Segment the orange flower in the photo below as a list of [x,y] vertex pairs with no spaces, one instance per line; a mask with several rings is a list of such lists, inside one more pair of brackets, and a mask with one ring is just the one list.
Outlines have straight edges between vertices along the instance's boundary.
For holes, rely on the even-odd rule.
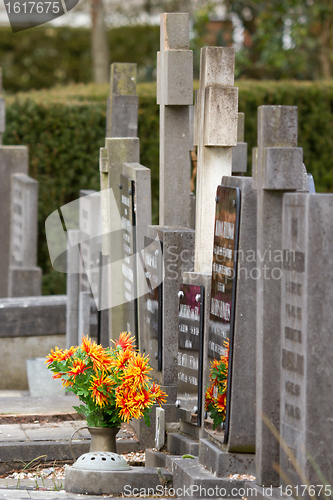
[[112,359],[111,362],[111,367],[117,368],[123,371],[126,367],[126,365],[129,360],[133,355],[133,352],[128,349],[124,351],[120,351],[117,355],[117,357]]
[[108,393],[110,388],[113,384],[113,381],[104,373],[100,374],[102,375],[97,375],[92,377],[92,381],[89,388],[92,392],[92,397],[99,406],[101,407],[105,406],[108,401]]
[[214,405],[218,412],[225,412],[226,410],[226,392],[222,393],[224,394],[218,394],[218,395],[214,404]]
[[155,399],[152,393],[145,389],[140,390],[135,396],[135,401],[139,406],[141,410],[145,410],[145,409],[150,407],[155,403]]
[[97,344],[87,337],[83,337],[81,347],[82,351],[87,354],[84,360],[90,359],[92,362],[94,371],[107,371],[111,364],[110,354],[107,353],[106,349],[102,346]]
[[121,347],[123,351],[130,350],[132,351],[134,348],[135,338],[130,336],[132,332],[122,332],[119,337],[120,338],[116,341],[112,341],[115,345],[115,349],[117,349],[117,347]]
[[119,414],[124,420],[127,424],[132,417],[133,409],[133,396],[132,392],[128,386],[123,385],[118,388],[116,392],[116,407],[120,408]]
[[213,402],[214,396],[213,391],[214,393],[214,386],[212,385],[207,388],[205,396],[205,409],[207,412],[209,404]]
[[148,364],[148,358],[140,354],[137,354],[132,356],[132,357],[129,361],[127,366],[124,372],[125,379],[128,384],[132,385],[134,389],[145,384],[149,380],[148,373],[152,369]]
[[55,350],[51,349],[50,353],[47,357],[46,355],[46,360],[45,364],[50,364],[54,361],[63,361],[67,359],[73,355],[76,351],[77,349],[78,348],[73,346],[68,350],[59,349],[56,345]]
[[76,376],[81,374],[86,370],[90,368],[84,364],[86,363],[79,359],[76,360],[74,360],[74,361],[69,372],[67,372],[67,375],[73,377],[73,381],[75,382],[75,380]]
[[159,404],[160,405],[166,402],[167,394],[163,391],[161,390],[160,386],[154,383],[153,383],[151,388],[150,391],[154,397],[155,398],[155,402]]

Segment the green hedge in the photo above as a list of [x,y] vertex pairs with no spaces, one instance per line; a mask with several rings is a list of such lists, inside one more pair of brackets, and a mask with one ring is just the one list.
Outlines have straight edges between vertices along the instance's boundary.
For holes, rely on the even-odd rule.
[[[0,27],[0,65],[3,69],[5,91],[12,92],[53,87],[57,84],[80,83],[89,83],[92,79],[92,68],[90,42],[91,34],[89,29],[79,28],[60,27],[56,28],[47,25],[13,34],[11,28]],[[126,26],[109,30],[108,35],[111,62],[133,62],[138,64],[138,76],[143,81],[151,81],[156,64],[156,53],[159,48],[159,26]]]
[[[65,276],[53,271],[48,256],[45,238],[44,223],[48,215],[64,204],[78,198],[79,190],[84,188],[99,189],[99,172],[98,168],[99,148],[104,145],[105,127],[105,105],[108,92],[108,85],[99,86],[90,84],[56,88],[52,90],[19,94],[7,98],[7,127],[3,144],[27,144],[30,149],[30,175],[39,181],[39,254],[38,261],[44,272],[44,282],[43,293],[65,293]],[[333,170],[332,166],[333,150],[333,82],[320,83],[239,81],[235,83],[239,88],[239,110],[245,112],[245,139],[249,146],[249,165],[251,165],[251,150],[256,144],[257,106],[265,104],[297,105],[299,112],[299,146],[304,149],[304,161],[308,169],[314,176],[317,192],[333,192]],[[155,84],[142,84],[138,86],[139,100],[139,127],[141,163],[152,170],[153,222],[158,223],[158,108],[155,97],[156,88]]]

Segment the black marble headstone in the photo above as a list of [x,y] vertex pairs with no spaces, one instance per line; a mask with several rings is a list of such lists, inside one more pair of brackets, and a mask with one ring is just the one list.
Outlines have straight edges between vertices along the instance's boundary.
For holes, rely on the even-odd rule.
[[177,391],[177,398],[178,416],[184,420],[200,426],[201,422],[202,396],[202,378],[203,344],[204,306],[204,287],[197,285],[181,284],[179,295],[179,320],[178,343],[178,368]]
[[121,190],[121,198],[120,212],[122,224],[122,242],[123,254],[122,267],[123,313],[124,323],[127,331],[132,333],[135,337],[138,346],[138,323],[137,300],[137,283],[136,285],[137,272],[135,262],[136,247],[135,228],[136,222],[134,202],[135,196],[135,182],[124,175],[120,175],[120,182],[119,186]]
[[226,355],[225,341],[229,340],[229,360],[228,379],[227,400],[224,441],[228,441],[228,425],[230,408],[232,351],[235,305],[237,275],[238,240],[240,213],[240,188],[218,186],[216,198],[216,212],[214,232],[214,239],[212,273],[210,313],[208,347],[208,356],[215,359],[220,359],[220,355]]
[[151,366],[158,371],[162,371],[162,281],[163,271],[162,246],[161,242],[145,236],[144,239],[144,255],[145,275],[149,290],[144,299],[144,321],[147,343],[147,347]]

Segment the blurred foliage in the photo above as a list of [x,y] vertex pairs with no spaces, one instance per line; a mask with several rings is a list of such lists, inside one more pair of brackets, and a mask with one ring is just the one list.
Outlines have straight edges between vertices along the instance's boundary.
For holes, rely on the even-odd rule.
[[[78,197],[80,189],[99,189],[99,148],[104,145],[106,111],[106,100],[108,93],[108,85],[84,84],[55,88],[49,91],[36,91],[7,97],[7,126],[3,144],[28,144],[30,154],[30,175],[39,181],[39,236],[38,263],[43,269],[43,294],[65,293],[66,276],[52,270],[45,239],[45,219],[55,210]],[[257,108],[261,105],[297,105],[299,113],[299,145],[304,151],[304,164],[313,175],[318,192],[333,192],[333,171],[332,167],[333,149],[333,81],[324,82],[268,81],[240,81],[235,83],[239,88],[239,110],[245,112],[245,140],[249,146],[248,166],[251,166],[251,151],[257,141]],[[139,100],[139,130],[141,157],[141,164],[150,168],[152,179],[153,223],[158,223],[159,141],[159,111],[156,102],[156,84],[139,84],[138,88]]]
[[[0,26],[0,65],[3,69],[4,89],[8,92],[14,92],[53,87],[57,84],[80,83],[78,82],[89,83],[92,79],[90,40],[90,30],[85,28],[77,28],[43,26],[13,34],[10,28]],[[152,81],[156,65],[156,53],[159,48],[159,26],[143,26],[129,26],[113,29],[108,32],[111,62],[132,62],[138,64],[138,79],[144,81]]]
[[[327,79],[333,76],[333,0],[222,0],[212,0],[194,13],[194,36],[192,44],[195,51],[195,70],[197,71],[198,48],[204,44],[210,20],[215,18],[216,7],[223,5],[227,8],[226,19],[232,19],[236,27],[244,29],[244,37],[243,44],[235,40],[236,46],[236,77],[260,79],[291,79],[312,80],[322,78]],[[216,41],[215,45],[227,45],[227,42]]]

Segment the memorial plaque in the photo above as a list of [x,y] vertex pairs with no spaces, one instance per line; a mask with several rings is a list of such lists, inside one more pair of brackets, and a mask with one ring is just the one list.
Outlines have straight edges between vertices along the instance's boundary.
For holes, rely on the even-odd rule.
[[178,368],[177,391],[177,399],[178,415],[181,419],[200,426],[201,422],[202,398],[202,372],[204,309],[204,287],[199,285],[181,284],[179,295],[179,320],[178,343]]
[[149,292],[145,295],[144,318],[144,322],[148,347],[148,352],[150,360],[150,364],[156,371],[162,371],[162,285],[163,267],[162,254],[162,242],[145,236],[144,241],[144,255],[145,275],[149,289]]
[[212,269],[211,299],[209,324],[208,357],[217,359],[226,354],[225,341],[229,341],[229,360],[227,401],[224,442],[228,442],[228,429],[230,405],[231,383],[232,350],[235,307],[238,240],[240,213],[240,188],[218,186],[216,198],[216,212],[214,232],[213,260]]
[[136,224],[135,203],[135,185],[134,181],[121,174],[119,187],[121,203],[120,207],[122,226],[122,240],[123,256],[122,265],[123,291],[123,311],[124,325],[127,331],[132,333],[135,337],[138,346],[138,323],[137,300],[137,287],[136,252],[136,239],[135,228]]
[[[295,205],[285,203],[283,227],[283,248],[282,303],[281,326],[282,330],[281,343],[281,435],[293,454],[302,469],[306,470],[306,459],[303,449],[304,444],[306,443],[305,430],[307,416],[302,404],[306,399],[306,383],[304,369],[304,362],[306,354],[306,341],[303,330],[303,302],[306,285],[305,281],[306,235],[306,211],[304,206],[295,204]],[[297,474],[293,464],[284,454],[281,449],[281,461],[284,470],[294,483],[297,484]]]

